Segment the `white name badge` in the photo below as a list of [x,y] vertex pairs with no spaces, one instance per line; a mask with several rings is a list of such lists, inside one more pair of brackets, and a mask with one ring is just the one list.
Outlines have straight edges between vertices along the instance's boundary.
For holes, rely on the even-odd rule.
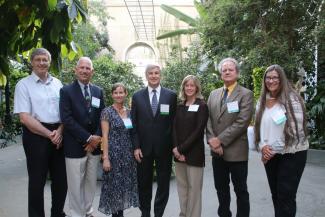
[[233,101],[235,102],[229,102],[227,103],[227,107],[228,113],[234,113],[239,112],[239,110],[238,101]]
[[188,109],[189,112],[197,112],[199,108],[199,105],[190,105]]
[[99,108],[100,104],[100,99],[96,98],[97,97],[92,97],[91,104],[93,107]]
[[169,105],[167,104],[161,104],[160,107],[160,113],[163,115],[168,115],[169,113]]
[[287,120],[286,116],[283,110],[282,109],[278,109],[280,110],[275,110],[277,111],[273,112],[272,117],[273,121],[278,125],[282,124],[283,123]]
[[133,127],[132,123],[130,118],[125,118],[127,119],[123,119],[124,125],[126,128],[127,129],[132,129]]

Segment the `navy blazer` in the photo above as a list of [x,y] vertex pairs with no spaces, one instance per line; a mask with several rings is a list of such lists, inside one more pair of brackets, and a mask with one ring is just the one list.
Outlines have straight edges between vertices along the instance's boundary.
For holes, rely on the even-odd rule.
[[[153,114],[150,103],[149,96],[148,88],[142,89],[135,93],[132,98],[131,115],[133,125],[132,136],[133,144],[135,149],[140,148],[144,156],[152,155],[153,154],[156,156],[165,156],[171,154],[172,148],[172,125],[175,114],[177,102],[177,97],[176,93],[166,88],[161,87],[161,90],[159,99],[158,108],[155,117]],[[169,114],[167,115],[160,113],[160,104],[169,104]]]
[[[69,158],[80,158],[86,156],[86,151],[84,151],[84,146],[87,142],[87,139],[92,135],[101,135],[100,120],[101,111],[105,107],[103,93],[102,89],[95,85],[91,84],[89,85],[91,97],[95,97],[100,99],[100,104],[98,108],[91,106],[91,112],[88,112],[86,102],[79,84],[77,80],[70,84],[65,86],[61,88],[60,93],[60,114],[61,120],[64,126],[63,135],[63,144],[64,148],[65,156]],[[92,153],[96,155],[100,153],[100,149],[99,147]]]

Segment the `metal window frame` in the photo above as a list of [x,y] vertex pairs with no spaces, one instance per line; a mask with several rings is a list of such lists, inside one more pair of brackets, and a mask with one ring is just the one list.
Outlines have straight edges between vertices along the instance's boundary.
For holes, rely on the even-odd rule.
[[154,41],[156,38],[155,16],[154,5],[153,0],[124,0],[125,5],[127,9],[137,36],[137,40],[142,41]]

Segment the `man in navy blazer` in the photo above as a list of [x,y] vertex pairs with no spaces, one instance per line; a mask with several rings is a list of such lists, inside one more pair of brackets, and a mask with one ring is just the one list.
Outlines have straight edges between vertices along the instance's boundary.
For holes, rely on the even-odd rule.
[[75,217],[91,217],[93,210],[92,205],[96,189],[97,173],[97,169],[100,157],[100,151],[99,144],[101,140],[100,119],[101,112],[104,107],[104,101],[102,89],[90,83],[92,77],[94,72],[92,62],[88,57],[81,57],[79,60],[75,69],[75,73],[77,80],[61,89],[60,94],[60,114],[64,127],[63,138],[67,175],[69,200],[70,216]]
[[133,95],[131,113],[133,126],[134,128],[133,133],[134,153],[135,157],[138,162],[138,179],[139,189],[140,209],[142,213],[142,217],[150,217],[152,193],[153,172],[155,164],[157,179],[157,190],[154,205],[154,215],[157,217],[162,217],[169,197],[169,185],[171,172],[172,158],[172,124],[176,109],[177,97],[176,93],[166,88],[161,87],[160,83],[161,77],[159,65],[149,64],[145,72],[148,83],[148,87],[140,90]]

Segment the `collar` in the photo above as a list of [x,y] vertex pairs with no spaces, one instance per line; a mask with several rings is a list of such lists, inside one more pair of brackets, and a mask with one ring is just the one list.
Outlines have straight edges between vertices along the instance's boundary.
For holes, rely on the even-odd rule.
[[[237,80],[236,82],[228,87],[228,96],[231,95],[231,94],[235,88],[237,84]],[[226,86],[224,86],[224,91],[226,88]]]
[[[157,88],[154,89],[156,89],[156,93],[159,94],[160,94],[161,88],[160,84]],[[152,87],[148,86],[148,90],[149,94],[151,94],[153,89]]]
[[90,83],[86,84],[87,85],[84,84],[78,80],[77,81],[78,83],[82,90],[83,90],[86,85],[89,87],[87,88],[90,88]]
[[41,80],[39,76],[33,71],[31,74],[31,78],[37,83],[39,82],[43,83],[48,84],[53,80],[53,78],[48,72],[47,79],[44,83],[43,80]]

